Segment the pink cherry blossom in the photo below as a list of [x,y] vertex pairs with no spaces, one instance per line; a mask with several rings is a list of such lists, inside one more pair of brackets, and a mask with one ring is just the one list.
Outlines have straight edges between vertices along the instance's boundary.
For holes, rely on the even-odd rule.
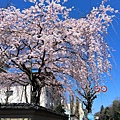
[[[28,0],[34,3],[34,5],[27,9],[22,10],[22,12],[18,9],[12,6],[7,8],[0,8],[0,46],[1,64],[5,64],[9,66],[9,73],[0,73],[1,78],[0,81],[5,81],[5,86],[12,85],[13,81],[18,84],[25,85],[29,83],[34,87],[37,87],[37,83],[40,86],[35,89],[37,92],[39,88],[46,86],[44,85],[51,86],[49,85],[57,86],[61,85],[65,86],[66,90],[72,90],[73,85],[75,79],[77,82],[77,84],[83,85],[87,85],[88,78],[91,78],[92,82],[96,84],[100,81],[101,77],[104,73],[109,74],[109,71],[112,67],[109,60],[110,55],[109,52],[109,47],[104,39],[104,34],[106,36],[109,25],[112,21],[114,14],[118,12],[109,6],[104,5],[105,1],[103,1],[100,7],[94,8],[85,18],[81,18],[77,20],[69,17],[69,12],[73,9],[67,9],[66,6],[61,5],[59,0],[53,1],[45,0],[40,0],[40,3],[35,0]],[[59,82],[53,82],[53,76],[57,78]],[[71,76],[74,80],[70,81],[68,76]],[[112,14],[107,14],[108,10]],[[43,2],[49,3],[47,4]],[[17,73],[19,70],[19,74]],[[32,71],[35,70],[35,72]]]

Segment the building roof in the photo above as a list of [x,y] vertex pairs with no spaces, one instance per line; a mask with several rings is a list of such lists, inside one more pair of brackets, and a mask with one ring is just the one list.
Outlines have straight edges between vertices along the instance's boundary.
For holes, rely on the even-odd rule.
[[63,116],[67,117],[69,116],[65,114],[61,114],[57,112],[54,110],[49,109],[38,105],[26,103],[10,103],[4,104],[6,103],[2,104],[0,102],[0,110],[9,110],[9,109],[13,110],[17,109],[15,110],[38,110],[39,111],[40,110],[52,113],[54,114]]

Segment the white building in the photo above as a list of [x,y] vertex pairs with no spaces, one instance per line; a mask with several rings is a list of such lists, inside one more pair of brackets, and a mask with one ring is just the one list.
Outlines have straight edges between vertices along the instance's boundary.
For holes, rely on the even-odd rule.
[[[31,86],[30,84],[26,86],[18,85],[18,84],[10,86],[11,87],[6,87],[3,85],[4,83],[3,84],[1,80],[0,86],[1,90],[0,88],[0,103],[31,103]],[[51,87],[43,87],[41,91],[40,100],[40,106],[41,106],[54,109],[58,105],[61,103],[61,99],[60,94],[55,97],[55,96],[57,92],[56,90]],[[1,68],[0,67],[0,72],[7,72]]]
[[[29,84],[26,88],[23,86],[12,86],[9,88],[7,88],[5,87],[0,90],[0,103],[31,103],[31,87]],[[60,102],[61,98],[55,99],[53,95],[51,90],[53,89],[46,87],[44,87],[44,89],[43,87],[41,91],[40,102],[40,106],[46,107],[49,108],[55,108],[59,103],[60,105],[61,100]],[[61,96],[56,96],[59,97]]]
[[[83,120],[84,116],[83,106],[80,100],[79,103],[80,104],[75,103],[71,106],[72,105],[68,104],[66,110],[66,114],[70,115],[69,116],[69,120]],[[72,110],[71,112],[71,108],[72,106]]]

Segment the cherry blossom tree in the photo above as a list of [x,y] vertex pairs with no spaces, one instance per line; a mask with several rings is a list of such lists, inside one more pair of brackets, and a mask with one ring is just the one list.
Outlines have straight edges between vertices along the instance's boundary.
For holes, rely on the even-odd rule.
[[[28,0],[35,4],[29,8],[22,10],[22,11],[13,6],[6,8],[0,8],[0,52],[1,58],[9,68],[9,73],[0,73],[0,79],[4,81],[6,86],[17,83],[23,85],[31,84],[32,88],[32,96],[33,100],[30,102],[37,104],[39,103],[39,99],[42,87],[47,86],[57,87],[59,92],[63,92],[63,88],[64,89],[71,91],[74,83],[72,80],[70,81],[68,76],[70,76],[77,81],[80,85],[87,85],[87,78],[92,77],[92,81],[97,84],[100,80],[100,75],[104,73],[109,73],[109,69],[111,69],[111,65],[109,61],[110,54],[109,53],[109,47],[104,39],[104,35],[106,35],[109,24],[114,16],[114,13],[118,12],[109,6],[105,6],[105,0],[102,3],[99,8],[94,8],[85,18],[81,18],[77,20],[73,18],[70,18],[69,13],[72,9],[62,5],[60,0],[40,0],[39,2],[35,0]],[[61,90],[61,85],[63,86]],[[106,13],[111,12],[108,14]]]

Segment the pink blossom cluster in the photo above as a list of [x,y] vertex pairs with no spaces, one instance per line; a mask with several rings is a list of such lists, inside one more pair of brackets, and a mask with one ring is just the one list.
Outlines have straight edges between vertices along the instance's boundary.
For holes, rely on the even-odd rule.
[[[0,55],[1,59],[3,59],[5,64],[9,66],[9,73],[0,73],[0,82],[5,80],[6,84],[10,84],[14,81],[21,84],[26,84],[25,78],[31,82],[30,76],[33,75],[33,70],[37,71],[39,75],[47,71],[52,73],[59,78],[62,74],[62,79],[58,79],[62,85],[66,86],[70,89],[73,80],[70,81],[68,76],[70,76],[77,81],[80,85],[84,85],[88,84],[88,81],[89,76],[94,83],[98,83],[100,80],[100,76],[105,73],[109,73],[111,66],[109,59],[110,56],[109,51],[110,49],[103,36],[107,34],[108,27],[110,23],[111,23],[115,13],[118,12],[109,6],[105,6],[105,2],[104,0],[100,6],[93,9],[85,18],[81,18],[77,20],[69,17],[69,12],[73,9],[68,9],[64,6],[60,4],[60,0],[39,0],[39,3],[35,0],[28,0],[34,3],[34,5],[27,9],[21,10],[13,6],[6,8],[0,8]],[[47,83],[52,83],[52,79],[47,79]],[[16,74],[18,70],[21,71],[20,74]],[[39,85],[41,81],[37,80],[37,82]],[[106,13],[111,12],[108,14]],[[14,69],[14,71],[11,70]]]

